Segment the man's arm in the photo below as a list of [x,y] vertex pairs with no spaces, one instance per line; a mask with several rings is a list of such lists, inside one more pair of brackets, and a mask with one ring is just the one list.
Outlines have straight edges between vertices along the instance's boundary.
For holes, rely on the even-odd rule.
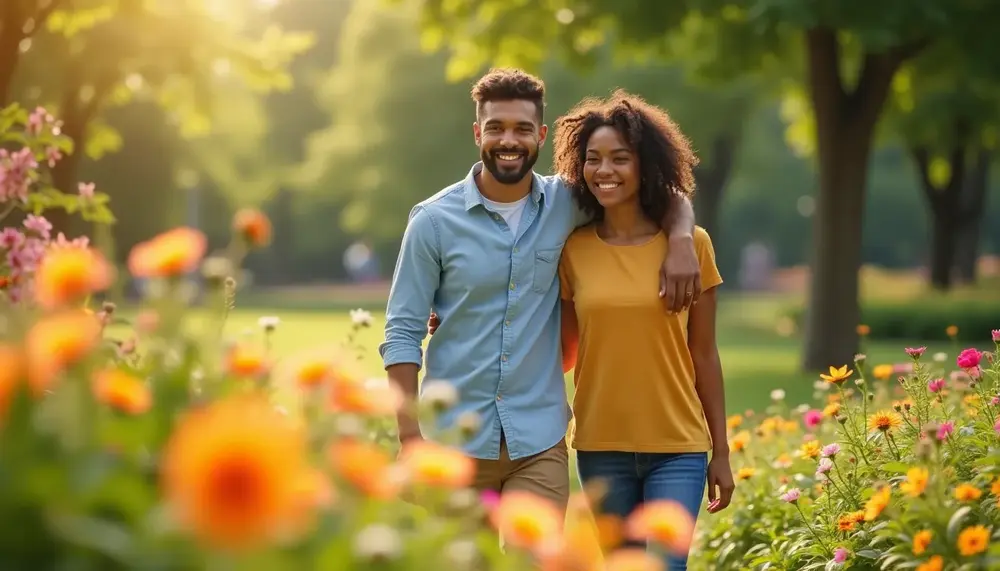
[[675,191],[670,197],[670,207],[661,225],[669,241],[668,253],[661,268],[659,295],[665,298],[669,311],[678,312],[691,307],[698,299],[701,290],[699,261],[695,251],[693,237],[695,222],[695,216],[693,206],[687,195]]
[[421,436],[416,412],[418,381],[418,375],[422,362],[422,344],[427,332],[427,322],[430,315],[434,296],[439,285],[441,272],[439,235],[430,214],[423,207],[418,206],[412,210],[403,238],[395,269],[386,312],[385,339],[379,348],[389,380],[401,390],[406,398],[406,404],[397,414],[399,439],[401,443]]

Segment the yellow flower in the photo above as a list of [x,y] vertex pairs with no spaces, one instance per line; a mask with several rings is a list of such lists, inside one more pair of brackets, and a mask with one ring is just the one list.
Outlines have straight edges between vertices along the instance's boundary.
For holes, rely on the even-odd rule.
[[679,503],[668,500],[657,500],[644,503],[629,516],[627,524],[630,537],[635,540],[648,541],[658,544],[675,553],[687,553],[690,547],[694,528],[694,519],[686,509]]
[[491,520],[506,542],[514,546],[533,550],[541,548],[558,538],[565,517],[554,504],[541,497],[526,491],[516,490],[501,495],[500,501],[491,514]]
[[234,549],[259,547],[262,542],[277,539],[276,535],[299,527],[300,518],[307,515],[302,506],[302,478],[307,472],[305,434],[264,399],[243,396],[217,402],[183,417],[166,446],[162,473],[165,499],[184,527],[212,545]]
[[887,380],[891,378],[893,374],[894,368],[891,364],[881,364],[874,367],[872,373],[875,379],[882,380]]
[[975,525],[961,531],[957,539],[957,544],[960,554],[967,557],[979,554],[985,551],[989,545],[990,533],[988,529],[982,525]]
[[822,412],[824,417],[831,418],[835,416],[839,413],[841,408],[841,404],[835,402],[829,404],[825,406]]
[[891,489],[887,486],[883,486],[866,502],[865,509],[865,521],[874,521],[884,510],[888,506],[891,496]]
[[737,475],[738,480],[746,480],[754,476],[756,471],[753,467],[745,467],[738,470]]
[[905,481],[900,484],[900,490],[904,493],[912,497],[918,497],[925,491],[929,477],[929,473],[926,468],[918,467],[913,467],[908,470]]
[[602,569],[605,571],[666,571],[666,567],[662,561],[653,555],[642,549],[636,548],[626,548],[614,552],[608,555],[606,559],[605,565]]
[[935,555],[925,562],[918,565],[915,571],[943,571],[943,559],[940,555]]
[[749,443],[750,439],[750,433],[744,430],[733,436],[730,442],[731,451],[738,452],[744,450]]
[[246,344],[242,344],[231,347],[227,352],[225,356],[225,369],[231,375],[242,378],[251,378],[260,377],[266,374],[269,370],[269,366],[263,352],[252,347]]
[[44,255],[36,271],[34,278],[34,292],[36,301],[45,309],[52,309],[80,302],[90,294],[107,289],[114,280],[115,270],[99,252],[90,248],[68,247],[66,248],[51,248]]
[[888,410],[881,410],[869,416],[868,423],[869,430],[878,430],[886,432],[899,427],[903,424],[902,418],[895,412]]
[[743,424],[743,419],[742,415],[736,414],[737,415],[730,416],[727,420],[727,426],[730,430],[734,430]]
[[296,382],[299,387],[305,389],[311,389],[323,385],[331,374],[332,364],[324,360],[317,360],[303,363],[297,370],[295,376]]
[[839,385],[845,381],[853,374],[854,370],[849,370],[847,364],[838,368],[830,365],[829,371],[829,375],[825,374],[820,374],[820,377],[825,381]]
[[982,495],[982,491],[972,485],[964,482],[955,488],[954,495],[957,501],[964,502],[969,502],[978,500]]
[[913,542],[912,551],[914,555],[921,555],[926,552],[927,547],[929,546],[933,536],[932,532],[929,530],[922,530],[914,535]]
[[467,487],[472,483],[475,473],[475,463],[471,458],[454,449],[429,441],[419,441],[404,447],[400,460],[406,473],[414,483],[430,486],[453,488]]
[[818,440],[810,440],[803,444],[800,450],[801,455],[806,458],[816,459],[820,455],[822,448]]

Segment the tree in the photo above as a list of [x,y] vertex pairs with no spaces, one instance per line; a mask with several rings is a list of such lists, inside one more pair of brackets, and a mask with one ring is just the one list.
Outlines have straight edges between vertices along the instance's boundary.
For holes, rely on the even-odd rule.
[[764,72],[797,85],[807,95],[818,168],[818,192],[814,222],[812,273],[803,366],[813,370],[852,360],[858,345],[855,328],[859,318],[857,271],[861,263],[861,229],[870,154],[876,127],[898,68],[931,43],[953,43],[963,58],[996,53],[989,25],[1000,5],[934,0],[916,3],[906,0],[820,0],[808,3],[797,0],[693,0],[666,2],[655,0],[582,0],[526,5],[498,0],[423,0],[424,32],[429,46],[451,48],[453,76],[473,73],[488,63],[536,66],[555,48],[569,61],[587,65],[595,48],[607,42],[631,53],[675,58],[711,77],[727,77],[746,72]]
[[908,151],[916,168],[921,189],[929,209],[931,218],[930,281],[935,290],[949,290],[956,278],[973,282],[988,185],[988,174],[995,150],[996,132],[1000,125],[1000,82],[990,77],[978,76],[949,49],[934,49],[927,52],[901,71],[894,97],[889,109],[887,125]]

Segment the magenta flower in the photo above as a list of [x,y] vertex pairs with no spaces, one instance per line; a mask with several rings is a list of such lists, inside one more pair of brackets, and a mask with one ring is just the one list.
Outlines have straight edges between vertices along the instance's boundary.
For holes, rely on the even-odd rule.
[[992,335],[992,340],[997,343],[1000,343],[1000,329],[995,329],[991,331]]
[[803,416],[803,421],[805,425],[809,428],[814,428],[820,424],[822,420],[822,412],[818,410],[814,409],[809,409]]
[[822,456],[830,458],[835,458],[837,454],[841,451],[841,446],[837,443],[832,443],[823,447],[821,451]]
[[923,355],[926,350],[926,346],[919,347],[913,348],[908,347],[904,350],[911,358],[915,359],[919,359]]
[[841,564],[845,562],[849,556],[849,552],[846,548],[842,547],[838,547],[834,553],[834,563]]
[[943,441],[947,439],[954,430],[954,421],[946,421],[942,422],[938,428],[937,435],[937,440]]
[[500,495],[497,491],[487,489],[481,492],[480,496],[480,500],[483,506],[490,512],[499,503]]
[[956,360],[957,366],[966,370],[976,368],[979,366],[982,358],[982,353],[974,348],[969,348],[962,351],[958,356]]
[[945,381],[943,378],[933,379],[934,380],[929,381],[927,386],[929,391],[932,393],[939,393],[945,386]]
[[796,488],[792,488],[780,496],[780,499],[785,502],[795,504],[799,499],[801,495],[800,489]]

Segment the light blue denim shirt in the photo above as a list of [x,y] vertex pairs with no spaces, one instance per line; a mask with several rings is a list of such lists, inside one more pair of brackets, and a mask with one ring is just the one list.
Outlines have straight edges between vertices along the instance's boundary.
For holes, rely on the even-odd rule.
[[502,432],[511,459],[525,458],[551,448],[565,436],[570,415],[561,363],[558,263],[564,243],[571,232],[586,221],[561,178],[532,173],[533,185],[515,237],[501,216],[487,209],[473,177],[483,166],[477,162],[465,179],[435,194],[412,209],[397,261],[386,313],[385,340],[379,347],[385,367],[401,363],[422,364],[421,344],[427,334],[427,324],[432,307],[442,322],[428,343],[423,378],[453,382],[459,394],[458,405],[440,417],[439,428],[450,427],[464,411],[475,411],[481,420],[481,430],[463,446],[464,452],[477,459],[499,459]]

